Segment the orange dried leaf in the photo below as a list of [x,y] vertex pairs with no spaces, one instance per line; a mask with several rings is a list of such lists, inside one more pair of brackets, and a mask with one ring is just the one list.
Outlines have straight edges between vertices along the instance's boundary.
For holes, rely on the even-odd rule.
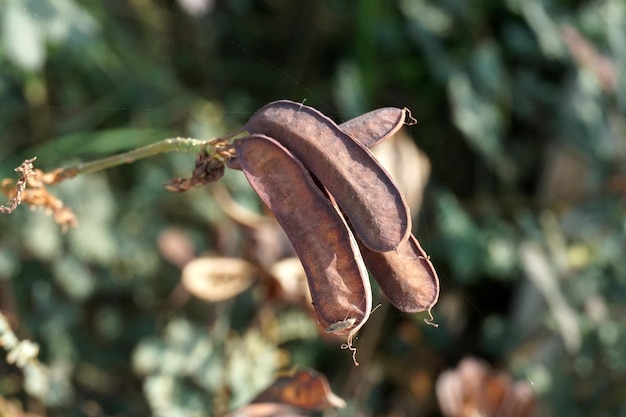
[[36,157],[25,161],[14,170],[20,174],[19,180],[14,184],[13,180],[9,179],[3,179],[1,183],[1,188],[4,194],[8,196],[11,200],[7,205],[0,206],[0,213],[10,213],[16,209],[20,205],[23,191],[24,191],[30,179],[33,175],[33,163],[36,159]]
[[63,202],[50,193],[44,186],[53,183],[58,170],[50,173],[45,173],[38,169],[33,169],[32,163],[36,158],[24,161],[25,162],[15,170],[20,174],[20,179],[14,185],[12,180],[6,179],[1,182],[2,191],[12,200],[7,206],[0,206],[0,212],[5,213],[10,213],[21,203],[26,203],[32,208],[39,207],[43,207],[46,213],[53,216],[56,223],[60,225],[65,233],[69,227],[78,227],[78,222],[73,211],[69,208],[64,206]]
[[287,404],[308,410],[318,411],[327,409],[331,407],[344,408],[346,404],[345,401],[333,393],[325,376],[313,370],[301,370],[290,376],[279,377],[272,385],[258,395],[253,401],[253,403],[267,403],[269,402]]

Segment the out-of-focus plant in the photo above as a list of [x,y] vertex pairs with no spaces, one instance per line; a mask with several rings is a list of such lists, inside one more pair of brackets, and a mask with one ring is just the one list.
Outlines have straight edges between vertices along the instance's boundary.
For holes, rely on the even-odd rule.
[[[77,176],[99,171],[171,150],[182,150],[197,153],[191,178],[176,178],[164,184],[170,191],[182,192],[220,180],[225,174],[225,165],[244,172],[249,182],[276,215],[278,222],[288,236],[305,272],[317,323],[326,333],[347,338],[341,349],[351,350],[354,364],[358,366],[354,336],[369,318],[372,306],[372,293],[365,267],[371,268],[379,283],[384,293],[399,310],[408,312],[427,311],[432,319],[431,309],[438,299],[439,284],[432,265],[411,232],[408,208],[403,196],[389,176],[383,184],[371,178],[368,191],[361,186],[362,177],[348,170],[342,173],[345,186],[336,189],[330,181],[337,181],[336,177],[321,176],[325,171],[314,171],[322,185],[319,189],[304,167],[314,168],[316,163],[325,163],[325,169],[344,169],[352,164],[367,162],[368,169],[376,168],[383,176],[388,175],[364,146],[390,138],[405,122],[405,117],[414,122],[406,109],[381,108],[383,114],[392,113],[391,123],[385,122],[379,112],[372,112],[339,127],[315,109],[290,101],[270,103],[257,113],[262,115],[269,109],[266,119],[278,127],[272,134],[277,140],[259,134],[252,127],[244,126],[252,134],[237,138],[229,145],[227,139],[238,135],[241,130],[222,138],[205,141],[190,139],[166,139],[158,143],[73,167],[55,169],[47,174],[33,167],[34,158],[23,162],[16,170],[21,176],[15,184],[9,179],[2,181],[2,190],[11,200],[1,211],[10,215],[21,202],[33,208],[43,207],[66,232],[69,226],[78,227],[74,214],[46,189],[46,185],[54,185]],[[228,348],[213,349],[211,337],[226,338],[215,328],[210,336],[198,339],[199,332],[173,324],[164,346],[159,343],[147,343],[136,352],[136,370],[145,377],[144,388],[152,412],[158,415],[200,413],[207,410],[220,414],[244,401],[258,388],[255,378],[264,383],[264,375],[277,369],[276,349],[260,331],[248,330],[251,340],[260,341],[261,348],[251,347],[253,356],[248,357],[232,339]],[[193,248],[177,257],[169,246],[162,246],[176,265],[183,265],[182,280],[184,288],[194,295],[212,302],[227,301],[247,290],[254,280],[255,264],[262,274],[265,258],[252,257],[253,264],[239,259],[222,257],[189,259]],[[318,125],[324,125],[327,142],[337,136],[345,146],[355,148],[341,157],[331,143],[319,149],[311,156],[301,153],[302,163],[286,150],[297,151],[301,141],[288,142],[297,133],[283,132],[281,128],[296,128],[308,133],[300,139],[312,144],[320,140]],[[285,142],[285,150],[275,149],[292,164],[273,166],[253,165],[272,157],[262,148],[245,148],[257,153],[241,154],[242,147],[271,145]],[[340,190],[336,200],[343,207],[363,245],[359,248],[331,193],[320,190],[325,183],[331,191]],[[298,124],[283,120],[282,113],[271,116],[273,108],[292,110],[304,117]],[[305,205],[309,196],[335,216],[314,219],[319,213]],[[355,318],[345,318],[343,308],[350,315],[362,297],[365,302],[359,324],[354,326]],[[369,216],[384,225],[380,230],[388,235],[373,233],[362,224]],[[9,340],[10,362],[26,349],[26,344]],[[329,291],[325,283],[332,280],[332,287],[345,288],[355,293],[353,304],[346,304],[343,290]],[[302,170],[292,182],[275,169],[292,167]],[[300,390],[298,406],[303,406],[315,385],[305,384]],[[356,272],[358,281],[350,281],[340,269],[344,264]],[[188,378],[204,388],[196,396],[185,386]],[[220,361],[231,365],[222,370],[210,364],[213,350]],[[392,205],[397,201],[401,210],[387,214],[377,204]],[[325,384],[324,396],[325,406],[334,404]],[[70,287],[66,279],[67,291],[83,297],[78,287]],[[215,393],[216,401],[202,401],[207,391]],[[317,245],[322,259],[312,256],[311,243]],[[287,193],[300,192],[304,200],[287,197]],[[347,135],[353,130],[369,137]],[[178,347],[189,347],[189,352],[177,352]],[[375,191],[381,195],[373,201],[370,194]],[[317,409],[319,405],[311,404],[303,408]],[[266,366],[267,373],[260,372],[260,365]],[[267,181],[267,186],[261,186],[256,181]],[[63,273],[72,273],[71,268],[63,268]],[[203,377],[212,374],[206,385]],[[306,233],[292,225],[308,229]],[[227,205],[236,209],[236,202]],[[376,249],[366,249],[366,243]],[[18,359],[23,366],[27,360]],[[48,405],[55,405],[46,397]],[[238,387],[245,387],[241,394]]]
[[[442,296],[436,313],[439,329],[420,329],[415,322],[381,307],[370,318],[371,329],[360,337],[372,344],[373,369],[354,371],[325,355],[325,345],[315,341],[306,313],[278,303],[276,319],[285,333],[279,357],[323,370],[348,404],[346,415],[360,407],[373,415],[414,415],[434,409],[434,376],[469,353],[480,354],[530,381],[540,399],[536,415],[619,416],[626,402],[621,389],[625,376],[623,300],[626,271],[623,264],[625,85],[620,70],[626,66],[625,6],[621,0],[565,2],[534,0],[477,3],[419,0],[339,2],[301,1],[182,2],[184,10],[169,2],[97,2],[8,0],[0,8],[2,36],[0,59],[0,178],[9,177],[22,161],[35,155],[44,168],[73,163],[78,156],[131,149],[176,134],[206,139],[233,129],[262,104],[277,98],[305,100],[339,121],[383,105],[409,106],[420,123],[409,131],[431,161],[431,180],[422,209],[413,219],[442,278]],[[260,223],[244,223],[224,214],[211,194],[194,190],[181,197],[163,193],[159,184],[168,178],[185,176],[190,157],[170,154],[129,168],[81,177],[60,185],[54,194],[75,211],[82,226],[63,237],[54,223],[40,212],[0,216],[0,308],[10,317],[20,317],[15,329],[41,345],[40,357],[74,392],[73,401],[49,409],[49,415],[112,414],[131,409],[146,414],[148,408],[139,378],[128,369],[134,350],[142,341],[162,339],[165,326],[184,317],[199,332],[226,316],[232,319],[225,326],[240,341],[251,322],[265,322],[253,314],[256,300],[275,293],[274,285],[254,287],[231,302],[209,306],[187,297],[178,285],[179,268],[156,251],[158,238],[173,226],[192,243],[194,255],[238,256],[245,236],[263,240]],[[237,173],[226,173],[225,183],[238,203],[259,214],[258,204]],[[23,393],[17,371],[0,362],[0,394],[13,398]],[[25,47],[33,43],[40,47],[38,56]]]
[[502,372],[495,372],[485,363],[475,358],[470,357],[463,359],[455,370],[446,370],[439,376],[436,387],[438,401],[443,414],[447,417],[468,417],[472,416],[491,417],[495,416],[508,417],[528,417],[533,415],[533,410],[536,400],[531,385],[525,381],[514,381],[506,374]]

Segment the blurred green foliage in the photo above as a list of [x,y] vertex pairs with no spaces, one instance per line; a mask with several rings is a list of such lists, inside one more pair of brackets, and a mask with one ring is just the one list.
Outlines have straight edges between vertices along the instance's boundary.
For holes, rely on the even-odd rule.
[[[303,100],[340,121],[380,106],[409,107],[420,122],[410,132],[430,159],[433,168],[422,211],[413,214],[418,237],[430,255],[442,281],[442,295],[434,312],[439,328],[426,328],[420,318],[381,308],[357,342],[362,355],[358,369],[337,343],[321,340],[307,317],[295,306],[274,305],[255,287],[231,301],[210,306],[197,300],[177,301],[180,272],[156,250],[160,233],[176,226],[194,242],[196,254],[207,252],[239,256],[240,245],[224,244],[235,230],[205,189],[175,195],[162,190],[162,181],[190,174],[193,155],[167,155],[65,182],[51,190],[76,212],[81,226],[65,235],[44,212],[24,209],[0,217],[0,310],[11,319],[16,332],[39,343],[47,380],[41,382],[0,361],[0,396],[22,399],[33,410],[52,416],[212,415],[245,403],[266,385],[281,366],[311,366],[327,374],[336,392],[346,398],[350,408],[330,415],[439,415],[432,390],[436,376],[468,354],[480,355],[532,384],[541,402],[536,415],[617,416],[626,413],[626,321],[625,214],[626,5],[622,0],[519,0],[470,2],[458,0],[331,1],[319,0],[146,1],[6,0],[0,3],[0,177],[14,177],[13,169],[26,157],[38,156],[37,166],[48,169],[140,146],[169,136],[215,137],[239,127],[258,107],[274,99]],[[257,210],[259,204],[239,173],[228,172],[223,181],[239,201]],[[278,324],[279,336],[267,333],[268,313]],[[425,375],[426,388],[414,382]]]

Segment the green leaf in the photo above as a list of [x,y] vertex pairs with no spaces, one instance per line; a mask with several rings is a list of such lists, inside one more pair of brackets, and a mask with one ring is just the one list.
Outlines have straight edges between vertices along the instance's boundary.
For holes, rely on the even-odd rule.
[[6,54],[10,61],[22,69],[29,71],[38,71],[42,66],[45,60],[46,55],[45,46],[45,37],[41,27],[20,0],[9,0],[4,13],[2,25],[4,29],[2,33],[2,40],[5,46]]

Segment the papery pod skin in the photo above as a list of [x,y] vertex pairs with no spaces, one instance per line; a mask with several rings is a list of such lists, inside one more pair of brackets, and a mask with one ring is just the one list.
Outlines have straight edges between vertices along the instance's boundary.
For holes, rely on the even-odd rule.
[[286,149],[276,141],[263,135],[253,135],[234,141],[238,161],[251,186],[272,212],[287,235],[305,270],[312,299],[320,324],[324,329],[350,318],[354,319],[353,325],[331,333],[352,335],[365,323],[371,311],[371,290],[366,269],[360,254],[356,240],[343,219],[315,184],[305,167]]
[[[390,138],[404,125],[407,118],[412,122],[414,120],[410,115],[409,110],[392,107],[385,107],[377,109],[356,117],[338,125],[341,130],[363,146],[370,148],[378,145]],[[226,162],[230,169],[242,170],[237,162],[236,158],[232,158]]]
[[439,280],[435,270],[428,256],[423,250],[415,236],[411,234],[408,239],[399,246],[396,250],[382,253],[369,250],[365,245],[360,245],[363,258],[368,269],[376,280],[384,294],[395,307],[404,312],[414,313],[424,311],[430,312],[439,299]]
[[[436,327],[439,326],[433,322],[432,309],[438,301],[440,286],[438,277],[430,258],[423,249],[414,235],[410,234],[407,240],[401,243],[396,250],[384,252],[377,252],[367,248],[362,242],[357,241],[362,256],[366,266],[378,283],[380,288],[392,304],[401,311],[409,313],[428,311],[430,318],[424,321]],[[341,217],[343,215],[336,201],[326,188],[316,183],[322,193],[336,209]],[[342,326],[342,323],[335,323],[334,327]]]
[[412,117],[408,108],[384,107],[369,112],[349,120],[343,123],[338,126],[341,130],[350,136],[362,145],[368,148],[376,146],[389,138],[399,130],[405,123],[414,124],[417,122]]
[[404,198],[387,173],[367,149],[341,130],[333,121],[315,109],[298,103],[284,100],[271,103],[258,110],[245,125],[245,129],[250,133],[267,135],[273,138],[290,151],[331,193],[350,222],[353,229],[362,242],[370,249],[381,252],[393,250],[408,237],[411,227],[411,221],[408,208]]

